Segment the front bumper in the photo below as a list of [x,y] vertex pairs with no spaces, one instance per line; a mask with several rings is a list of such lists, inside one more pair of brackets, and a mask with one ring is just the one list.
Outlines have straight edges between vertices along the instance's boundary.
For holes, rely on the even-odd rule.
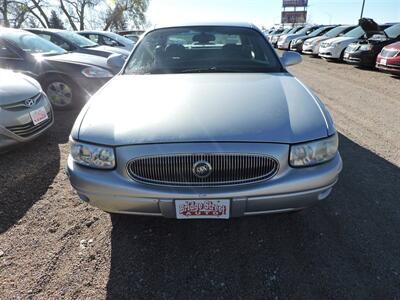
[[340,47],[320,47],[319,50],[319,56],[324,58],[333,59],[339,59],[341,55],[341,51]]
[[[41,135],[46,131],[53,125],[54,121],[54,113],[50,104],[46,98],[45,103],[38,105],[33,106],[31,109],[27,109],[22,111],[11,111],[3,110],[0,114],[0,153],[5,152],[20,144],[32,141]],[[26,129],[27,131],[32,130],[32,134],[28,136],[21,136],[8,129],[7,127],[12,126],[23,126],[33,121],[29,115],[30,111],[40,108],[40,107],[44,107],[46,111],[50,118],[47,122],[39,123],[36,128]]]
[[367,51],[358,51],[354,52],[345,52],[344,57],[344,61],[350,64],[358,65],[368,67],[373,67],[375,66],[376,58],[371,52]]
[[[387,72],[393,74],[400,75],[400,58],[390,58],[378,56],[377,60],[376,61],[376,68],[382,71]],[[383,64],[383,60],[385,61]]]
[[303,44],[302,51],[303,54],[314,55],[318,55],[319,53],[319,43],[318,45],[308,44]]
[[282,42],[278,41],[277,45],[278,49],[285,50],[289,50],[290,45],[290,41],[286,41]]
[[291,43],[290,48],[291,52],[292,51],[302,52],[303,47],[303,43],[299,43],[295,44]]
[[125,167],[127,161],[133,157],[141,156],[160,151],[160,147],[147,145],[131,147],[121,147],[116,149],[117,157],[117,169],[110,171],[89,169],[77,164],[69,157],[67,167],[67,172],[72,186],[83,200],[107,212],[138,215],[161,216],[169,218],[175,218],[175,200],[218,199],[229,199],[231,203],[231,217],[289,211],[308,207],[326,198],[330,193],[337,180],[342,167],[342,161],[339,154],[332,160],[324,164],[308,168],[291,168],[288,164],[289,146],[276,144],[246,144],[242,145],[228,144],[219,145],[199,144],[187,144],[171,145],[162,145],[162,153],[177,153],[176,147],[179,147],[179,152],[184,153],[194,152],[201,153],[218,151],[223,152],[231,151],[247,153],[268,153],[280,161],[280,167],[278,173],[270,180],[243,185],[218,187],[180,187],[162,186],[139,183],[129,178]]

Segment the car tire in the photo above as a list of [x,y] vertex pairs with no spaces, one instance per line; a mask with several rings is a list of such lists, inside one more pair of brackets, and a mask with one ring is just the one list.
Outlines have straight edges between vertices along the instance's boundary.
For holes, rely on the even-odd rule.
[[345,63],[344,58],[344,56],[346,48],[341,52],[341,54],[339,60],[339,62]]
[[83,94],[82,90],[70,79],[68,77],[60,75],[52,75],[41,80],[41,84],[44,91],[47,95],[52,105],[55,110],[71,110],[78,107],[82,104]]

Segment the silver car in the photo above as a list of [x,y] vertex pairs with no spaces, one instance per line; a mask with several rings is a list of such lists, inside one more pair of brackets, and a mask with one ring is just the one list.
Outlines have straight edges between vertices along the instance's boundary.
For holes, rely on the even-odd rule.
[[4,152],[16,145],[30,141],[42,134],[53,124],[53,113],[51,105],[47,97],[43,92],[38,82],[32,78],[24,75],[7,70],[0,69],[0,152]]
[[326,199],[337,181],[342,167],[342,161],[338,151],[338,136],[329,113],[321,101],[297,79],[287,72],[286,66],[301,62],[300,54],[287,52],[279,58],[259,29],[249,24],[190,24],[156,28],[145,34],[119,74],[94,95],[80,113],[71,132],[71,148],[67,168],[71,183],[83,200],[107,212],[184,219],[213,218],[224,219],[258,214],[297,211]]

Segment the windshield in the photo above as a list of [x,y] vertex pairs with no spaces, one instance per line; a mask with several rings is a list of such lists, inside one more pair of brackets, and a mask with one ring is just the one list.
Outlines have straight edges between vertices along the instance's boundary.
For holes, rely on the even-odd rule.
[[89,39],[86,38],[74,32],[66,31],[61,31],[57,32],[57,34],[66,40],[75,45],[79,47],[86,48],[90,47],[94,47],[98,45],[99,44],[95,43]]
[[298,27],[294,27],[287,33],[290,34],[291,34],[295,33],[303,28],[304,27],[299,26]]
[[311,37],[309,38],[318,36],[323,32],[324,32],[328,30],[326,27],[322,27],[320,28],[319,28],[314,31],[307,36],[307,37]]
[[394,25],[384,30],[388,37],[393,38],[397,38],[400,34],[400,24],[395,24],[397,25]]
[[125,74],[156,74],[189,73],[237,72],[241,73],[260,72],[264,73],[271,72],[283,72],[282,66],[274,51],[259,32],[248,28],[217,26],[196,26],[192,27],[186,27],[159,29],[147,34],[136,48],[125,69]]
[[67,53],[67,51],[48,41],[34,34],[26,32],[20,31],[11,31],[4,35],[3,34],[3,38],[15,44],[24,51],[34,55],[54,55],[63,54]]
[[107,32],[107,34],[106,35],[115,40],[123,44],[133,45],[134,43],[133,41],[127,38],[115,33],[111,32]]
[[308,31],[312,30],[312,27],[304,27],[304,28],[297,32],[296,33],[296,34],[303,35],[303,34],[305,35]]
[[354,29],[350,31],[344,35],[342,36],[347,37],[358,38],[362,37],[365,33],[363,29],[362,30],[361,26],[359,26]]
[[340,26],[338,27],[337,27],[333,29],[332,29],[323,35],[325,35],[327,37],[331,38],[336,37],[341,33],[347,29],[349,27],[344,26]]
[[285,29],[281,28],[276,30],[272,33],[275,34],[279,34],[284,32],[284,30]]

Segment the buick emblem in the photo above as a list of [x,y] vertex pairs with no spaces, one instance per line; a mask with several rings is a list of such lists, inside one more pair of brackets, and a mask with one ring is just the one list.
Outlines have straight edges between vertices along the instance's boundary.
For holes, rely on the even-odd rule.
[[206,161],[197,161],[193,166],[193,173],[196,177],[201,178],[206,178],[210,176],[212,172],[212,167],[210,163]]
[[26,100],[25,99],[24,105],[25,103],[25,106],[29,108],[30,107],[31,107],[36,103],[36,99],[31,98]]

